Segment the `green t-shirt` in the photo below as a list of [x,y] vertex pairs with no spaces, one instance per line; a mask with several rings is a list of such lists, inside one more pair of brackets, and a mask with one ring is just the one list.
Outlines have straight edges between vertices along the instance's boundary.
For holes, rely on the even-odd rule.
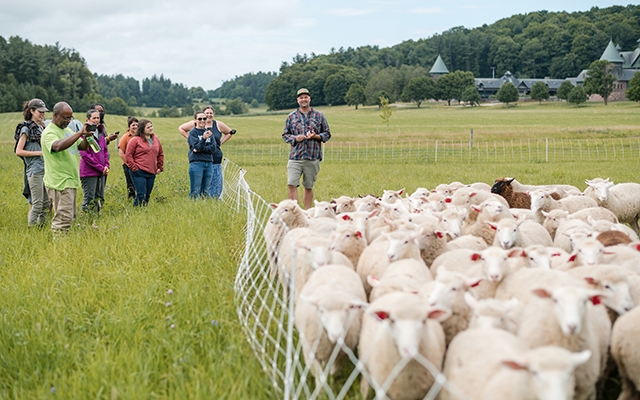
[[79,173],[79,151],[77,146],[77,142],[67,149],[59,152],[52,152],[51,150],[53,143],[66,137],[70,136],[74,133],[67,128],[62,129],[53,123],[49,123],[42,133],[41,142],[42,150],[45,166],[44,183],[46,187],[61,191],[67,188],[79,188],[81,184]]

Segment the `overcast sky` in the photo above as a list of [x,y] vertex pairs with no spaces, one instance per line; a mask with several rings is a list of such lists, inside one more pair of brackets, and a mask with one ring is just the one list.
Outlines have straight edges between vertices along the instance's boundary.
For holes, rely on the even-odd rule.
[[59,43],[62,47],[76,49],[85,59],[91,71],[100,74],[114,75],[119,73],[139,79],[162,74],[173,82],[193,86],[202,86],[205,90],[216,89],[224,81],[249,72],[277,71],[283,61],[290,61],[297,54],[326,54],[332,49],[376,45],[387,48],[405,40],[427,38],[456,26],[474,28],[512,15],[541,10],[556,11],[585,11],[595,6],[602,8],[629,3],[600,0],[540,0],[536,1],[478,0],[458,0],[453,2],[405,0],[302,1],[298,0],[227,0],[223,1],[165,0],[150,1],[132,0],[118,0],[98,2],[67,0],[39,4],[10,0],[0,0],[0,35],[7,39],[14,34],[40,45]]

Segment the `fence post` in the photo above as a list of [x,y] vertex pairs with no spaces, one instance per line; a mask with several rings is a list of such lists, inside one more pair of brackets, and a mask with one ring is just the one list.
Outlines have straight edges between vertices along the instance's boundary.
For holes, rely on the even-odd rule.
[[547,137],[546,139],[546,161],[548,164],[549,160],[549,141]]
[[438,152],[438,140],[436,140],[435,145],[435,161],[437,164]]
[[470,129],[470,132],[469,147],[470,152],[473,148],[473,129]]

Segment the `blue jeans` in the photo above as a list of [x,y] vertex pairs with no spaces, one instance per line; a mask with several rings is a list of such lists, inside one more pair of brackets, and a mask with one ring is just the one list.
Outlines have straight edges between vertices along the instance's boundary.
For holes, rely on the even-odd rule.
[[139,169],[136,171],[131,171],[131,176],[136,193],[136,197],[133,204],[135,206],[146,206],[150,198],[150,195],[153,189],[155,179],[156,175],[147,172]]
[[213,166],[212,162],[200,161],[194,161],[189,164],[190,190],[189,197],[195,199],[201,196],[209,197],[208,189],[211,183],[213,172]]
[[213,164],[213,173],[211,181],[209,188],[208,194],[212,197],[219,199],[221,196],[223,188],[223,179],[222,168],[221,164]]

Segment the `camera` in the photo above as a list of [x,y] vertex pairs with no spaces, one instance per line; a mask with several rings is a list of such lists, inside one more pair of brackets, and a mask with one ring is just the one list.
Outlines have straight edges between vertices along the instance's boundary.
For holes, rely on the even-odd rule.
[[230,135],[234,135],[236,132],[236,130],[235,129],[231,129],[229,133]]
[[208,127],[204,129],[206,130],[204,131],[212,131],[212,127]]
[[87,132],[93,132],[97,130],[97,125],[88,125],[86,129]]

